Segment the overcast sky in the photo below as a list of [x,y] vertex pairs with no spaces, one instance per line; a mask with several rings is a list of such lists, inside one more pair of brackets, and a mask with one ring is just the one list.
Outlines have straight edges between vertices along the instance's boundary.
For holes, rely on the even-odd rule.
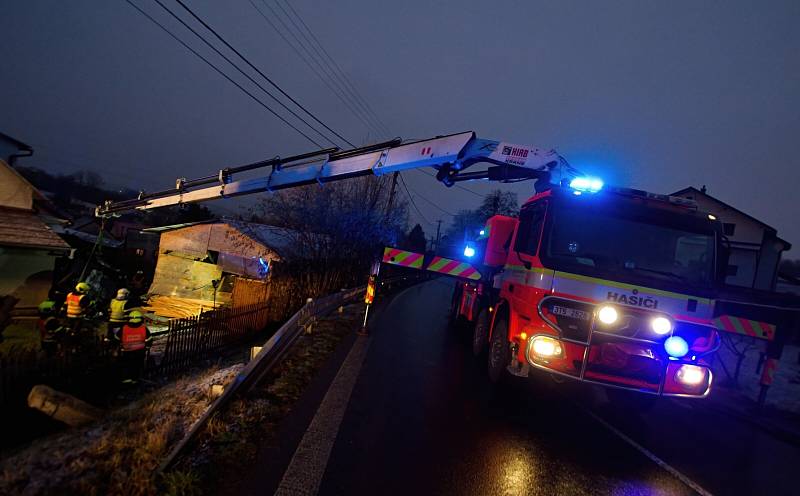
[[[319,2],[300,0],[291,3],[395,137],[416,138],[472,130],[485,137],[556,149],[575,166],[603,177],[607,182],[664,193],[705,184],[712,195],[776,227],[783,238],[800,246],[798,140],[800,132],[800,11],[799,1],[581,1],[457,2],[358,0]],[[0,57],[4,64],[0,86],[0,131],[33,145],[37,154],[21,163],[64,173],[85,167],[99,171],[109,184],[149,190],[171,186],[176,177],[204,175],[223,167],[316,148],[187,51],[123,0],[0,0],[3,34]],[[384,138],[357,119],[246,0],[185,0],[188,5],[265,73],[330,126],[357,144]],[[481,199],[458,189],[446,189],[425,175],[405,172],[409,187],[448,212],[473,207]],[[132,0],[205,55],[211,52],[151,0]],[[438,219],[448,223],[451,217],[418,198],[428,223],[415,215],[430,236]],[[255,94],[262,94],[217,57],[211,59]],[[525,199],[532,189],[531,182],[509,187]],[[279,21],[261,0],[253,0],[280,29]],[[161,1],[189,20],[174,0]],[[494,186],[469,184],[472,189],[484,193]],[[265,1],[280,14],[274,0]]]

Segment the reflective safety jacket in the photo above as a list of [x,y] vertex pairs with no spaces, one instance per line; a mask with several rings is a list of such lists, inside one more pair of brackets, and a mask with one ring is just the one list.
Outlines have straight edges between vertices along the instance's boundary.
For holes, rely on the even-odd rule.
[[144,349],[147,338],[147,326],[140,324],[133,326],[127,324],[122,328],[121,335],[121,343],[123,352],[132,351],[136,351]]
[[82,300],[87,296],[71,292],[66,296],[67,312],[67,317],[72,318],[79,318],[83,316],[84,310],[82,304]]
[[121,300],[115,299],[111,301],[109,309],[109,320],[112,322],[127,322],[127,317],[125,313],[125,307],[127,303],[127,300]]

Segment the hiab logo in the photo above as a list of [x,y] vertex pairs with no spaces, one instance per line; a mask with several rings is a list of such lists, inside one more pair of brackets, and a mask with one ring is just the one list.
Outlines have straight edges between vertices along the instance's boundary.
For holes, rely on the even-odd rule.
[[658,300],[649,296],[642,296],[638,294],[640,292],[636,289],[632,289],[632,295],[621,294],[613,291],[608,291],[607,296],[607,301],[613,301],[617,303],[652,309],[658,309]]

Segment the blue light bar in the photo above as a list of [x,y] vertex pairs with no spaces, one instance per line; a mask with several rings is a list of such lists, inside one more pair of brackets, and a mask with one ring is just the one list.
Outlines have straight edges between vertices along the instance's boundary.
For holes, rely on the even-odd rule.
[[570,183],[570,188],[579,191],[594,193],[602,189],[604,184],[602,180],[597,178],[585,177],[578,177],[573,179]]

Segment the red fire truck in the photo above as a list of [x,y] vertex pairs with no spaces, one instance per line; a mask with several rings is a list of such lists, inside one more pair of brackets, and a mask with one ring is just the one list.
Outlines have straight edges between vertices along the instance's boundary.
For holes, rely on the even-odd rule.
[[532,368],[581,381],[666,396],[706,397],[713,383],[709,357],[719,348],[720,338],[712,322],[714,287],[724,278],[728,262],[721,224],[713,215],[701,212],[690,200],[629,189],[605,188],[599,179],[576,178],[569,184],[555,185],[535,195],[522,206],[519,218],[493,216],[475,241],[464,248],[465,259],[482,261],[483,277],[480,282],[457,282],[453,300],[453,315],[473,323],[473,351],[478,356],[488,351],[488,370],[491,380],[498,381],[506,373],[526,377]]

